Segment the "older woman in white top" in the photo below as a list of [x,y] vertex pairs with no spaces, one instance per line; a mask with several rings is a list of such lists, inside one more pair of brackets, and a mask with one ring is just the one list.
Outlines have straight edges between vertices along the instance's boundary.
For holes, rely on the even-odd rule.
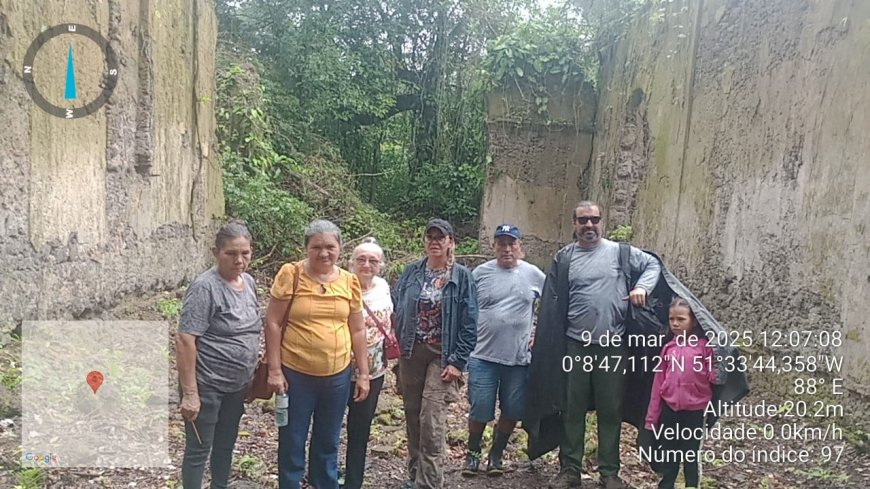
[[[371,376],[369,396],[364,400],[356,403],[351,397],[348,402],[347,431],[347,442],[344,489],[360,489],[363,483],[366,455],[372,423],[388,366],[385,350],[385,332],[393,338],[391,319],[393,309],[389,285],[379,274],[384,263],[384,254],[382,249],[373,238],[369,238],[353,250],[350,269],[359,279],[361,285],[364,304],[363,313],[366,329],[369,370]],[[356,380],[357,372],[355,368],[353,380]]]

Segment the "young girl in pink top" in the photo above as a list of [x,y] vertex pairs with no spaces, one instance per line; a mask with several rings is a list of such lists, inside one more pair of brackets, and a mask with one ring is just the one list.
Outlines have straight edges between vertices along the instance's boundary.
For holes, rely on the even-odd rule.
[[669,309],[670,339],[662,349],[660,370],[655,374],[645,426],[658,435],[662,452],[660,460],[662,468],[662,479],[659,484],[659,489],[673,489],[682,462],[687,489],[699,487],[700,472],[698,459],[704,423],[704,411],[712,396],[712,383],[715,379],[713,368],[713,353],[688,302],[681,297],[674,297]]

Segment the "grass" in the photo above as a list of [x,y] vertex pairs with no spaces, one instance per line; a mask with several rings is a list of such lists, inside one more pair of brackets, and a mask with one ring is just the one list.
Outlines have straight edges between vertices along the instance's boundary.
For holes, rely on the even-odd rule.
[[0,384],[12,390],[19,388],[22,381],[22,370],[20,364],[21,338],[16,335],[12,335],[9,340],[9,344],[0,348]]
[[38,468],[29,467],[27,468],[21,468],[18,473],[18,484],[12,488],[14,489],[41,489],[44,484],[44,473]]
[[173,297],[171,298],[162,298],[158,300],[157,308],[159,313],[167,320],[172,320],[177,319],[180,315],[182,303],[179,299]]
[[700,485],[700,489],[718,489],[719,487],[718,482],[712,479],[707,478],[702,476],[701,482]]
[[849,475],[836,473],[822,467],[814,467],[808,470],[795,469],[795,472],[816,479],[832,482],[847,483],[851,477]]
[[15,389],[19,387],[22,381],[21,374],[21,368],[16,366],[14,360],[11,360],[11,365],[7,367],[5,366],[0,366],[2,373],[0,373],[0,384],[10,389]]
[[237,458],[235,463],[237,470],[247,478],[254,481],[259,480],[260,475],[265,472],[265,465],[258,457],[250,455],[242,455],[241,457]]

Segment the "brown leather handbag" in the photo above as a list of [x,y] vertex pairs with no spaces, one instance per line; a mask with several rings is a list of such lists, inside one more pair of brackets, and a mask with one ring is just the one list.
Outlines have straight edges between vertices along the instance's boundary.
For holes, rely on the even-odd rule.
[[[247,403],[256,399],[270,399],[273,393],[268,384],[268,380],[269,368],[265,352],[259,358],[252,382],[249,386],[246,397]],[[299,262],[295,265],[295,270],[292,294],[282,322],[281,337],[282,341],[285,334],[291,308],[297,292],[300,272]]]

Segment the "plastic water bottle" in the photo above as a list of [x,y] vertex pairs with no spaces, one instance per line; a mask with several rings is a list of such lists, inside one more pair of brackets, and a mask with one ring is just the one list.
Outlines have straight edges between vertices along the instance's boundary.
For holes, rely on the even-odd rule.
[[283,394],[276,394],[275,422],[277,427],[282,427],[287,425],[289,420],[289,415],[288,411],[289,405],[289,397],[286,392]]

